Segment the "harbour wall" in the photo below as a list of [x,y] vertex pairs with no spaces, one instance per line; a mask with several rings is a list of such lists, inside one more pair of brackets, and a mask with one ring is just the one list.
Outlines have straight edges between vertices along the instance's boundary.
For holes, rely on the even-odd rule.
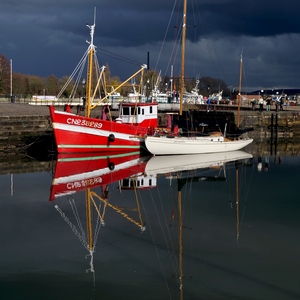
[[[17,104],[0,105],[0,152],[7,151],[16,148],[27,147],[37,141],[53,138],[53,131],[48,109],[47,107],[41,107]],[[275,109],[268,111],[262,111],[247,109],[242,109],[239,115],[241,128],[248,128],[253,127],[253,131],[248,132],[249,136],[255,139],[269,139],[274,137],[284,139],[300,139],[300,107],[285,107],[285,111],[275,111]],[[232,114],[237,124],[238,114],[235,106],[213,106],[209,114],[226,110],[227,113]],[[162,123],[164,123],[165,112],[161,112],[159,115]],[[52,149],[56,149],[51,140],[49,145]],[[74,114],[77,108],[73,108]],[[94,113],[99,115],[99,111]],[[201,108],[204,112],[205,108]]]

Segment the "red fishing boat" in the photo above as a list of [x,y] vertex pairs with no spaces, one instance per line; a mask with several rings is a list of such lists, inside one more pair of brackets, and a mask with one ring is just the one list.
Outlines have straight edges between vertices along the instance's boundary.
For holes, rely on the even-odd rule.
[[[137,105],[130,103],[123,103],[121,110],[122,112],[121,117],[114,121],[82,116],[56,110],[53,106],[50,106],[50,114],[58,153],[67,153],[90,152],[108,151],[113,152],[131,150],[139,150],[144,145],[145,135],[153,133],[153,128],[157,127],[157,104],[138,103]],[[138,114],[132,115],[130,113],[137,110]],[[130,119],[134,119],[134,123],[129,123]]]
[[[80,107],[80,111],[84,110],[86,115],[82,116],[78,114],[70,113],[69,105],[67,103],[65,111],[58,110],[52,105],[50,105],[50,114],[58,153],[98,152],[103,151],[115,152],[118,151],[139,150],[144,144],[145,135],[152,135],[157,125],[157,103],[146,102],[144,98],[137,98],[135,104],[130,101],[120,103],[118,118],[114,119],[109,115],[109,99],[113,94],[130,80],[139,74],[143,79],[143,73],[147,66],[143,65],[138,71],[109,93],[106,92],[104,71],[105,67],[93,67],[98,64],[93,38],[95,26],[95,17],[93,25],[87,25],[90,29],[90,34],[91,38],[88,49],[81,61],[82,66],[77,66],[76,70],[82,70],[86,61],[88,62],[87,69],[87,78],[85,96],[82,107]],[[91,111],[98,106],[102,107],[102,112],[99,116],[91,117]],[[71,81],[76,83],[80,82],[80,77]],[[100,91],[104,91],[105,96],[101,95]],[[62,91],[57,97],[58,98],[62,95]],[[99,91],[99,97],[95,94]],[[77,76],[82,76],[82,72]],[[75,71],[72,76],[75,77]]]

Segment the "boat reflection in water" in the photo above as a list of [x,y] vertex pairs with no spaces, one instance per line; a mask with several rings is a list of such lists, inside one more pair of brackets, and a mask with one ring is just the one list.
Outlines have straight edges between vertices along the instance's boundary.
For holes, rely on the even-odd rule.
[[[220,168],[224,169],[225,163],[244,161],[253,156],[243,151],[230,152],[211,154],[149,157],[150,156],[141,156],[139,152],[111,154],[99,153],[58,155],[49,199],[54,202],[56,209],[79,239],[88,252],[91,267],[87,270],[93,273],[94,284],[96,284],[95,277],[94,254],[100,230],[105,224],[107,229],[113,224],[105,222],[105,215],[108,209],[118,214],[135,226],[142,232],[147,231],[142,218],[146,216],[147,224],[150,228],[149,236],[152,236],[152,242],[156,245],[154,229],[159,223],[164,224],[164,220],[154,221],[154,217],[149,217],[157,208],[155,203],[153,212],[149,212],[148,203],[140,203],[139,199],[144,192],[159,188],[158,177],[164,176],[174,182],[177,186],[177,199],[164,199],[164,203],[159,204],[171,206],[169,202],[177,203],[177,218],[175,214],[176,207],[172,207],[172,227],[176,229],[177,234],[176,241],[177,247],[173,243],[174,250],[173,256],[178,272],[174,275],[180,288],[180,299],[183,299],[183,253],[182,196],[181,192],[186,182],[210,180],[217,181],[226,179],[225,175],[220,176]],[[214,170],[218,168],[217,174],[210,176],[200,174],[205,170]],[[125,197],[126,203],[120,204],[118,197],[123,197],[127,190],[132,192]],[[109,194],[110,187],[116,187],[120,194]],[[72,208],[67,208],[64,200],[58,198],[67,198]],[[71,221],[69,214],[74,214],[77,225]],[[85,230],[81,220],[83,215],[86,223]],[[156,202],[152,195],[148,201]],[[164,239],[168,238],[169,233],[164,233]],[[132,197],[135,201],[129,201],[128,196]],[[78,202],[74,199],[79,195]],[[152,247],[148,245],[147,252]],[[121,227],[127,225],[122,223]],[[145,257],[149,256],[145,252]],[[131,207],[134,202],[135,206]]]
[[[113,205],[108,202],[108,191],[109,185],[125,178],[129,178],[143,174],[148,157],[142,157],[139,151],[136,152],[111,154],[99,153],[59,154],[57,158],[56,166],[50,194],[50,202],[62,196],[68,196],[75,217],[78,222],[77,227],[74,225],[56,203],[55,208],[71,228],[88,251],[90,256],[90,268],[88,271],[95,273],[93,259],[97,238],[101,226],[105,225],[104,217],[107,206],[112,208],[123,216],[127,218],[137,225],[143,232],[144,228],[141,220],[135,221],[119,208]],[[81,192],[85,192],[85,201],[86,231],[83,230],[82,222],[80,220],[80,214],[76,206],[74,199],[70,199],[70,196]],[[95,191],[96,188],[100,188],[100,193]],[[93,221],[97,224],[93,228]],[[95,219],[94,211],[97,214]]]
[[58,156],[53,181],[51,189],[50,200],[53,200],[58,197],[71,194],[91,188],[95,188],[100,186],[106,189],[107,185],[120,180],[141,173],[143,175],[146,163],[151,158],[148,156],[141,156],[140,151],[135,152],[111,154],[105,153],[60,154]]

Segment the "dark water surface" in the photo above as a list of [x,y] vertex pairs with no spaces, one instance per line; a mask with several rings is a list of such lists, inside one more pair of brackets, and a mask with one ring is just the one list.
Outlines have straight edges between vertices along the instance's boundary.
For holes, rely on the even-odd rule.
[[[93,189],[102,199],[93,198],[97,206],[91,205],[91,218],[87,224],[86,190],[57,198],[49,202],[53,171],[49,169],[42,172],[0,175],[1,198],[0,203],[0,286],[1,300],[14,299],[214,299],[300,299],[299,277],[300,273],[300,213],[299,182],[300,156],[290,155],[273,156],[269,154],[259,157],[253,152],[253,158],[238,163],[226,163],[225,170],[217,168],[198,170],[196,180],[191,180],[190,174],[181,174],[182,178],[190,179],[177,181],[174,174],[162,174],[152,177],[152,188],[122,189],[119,181],[110,183],[106,201],[101,190]],[[88,250],[90,229],[94,247]],[[145,226],[144,232],[138,224]]]

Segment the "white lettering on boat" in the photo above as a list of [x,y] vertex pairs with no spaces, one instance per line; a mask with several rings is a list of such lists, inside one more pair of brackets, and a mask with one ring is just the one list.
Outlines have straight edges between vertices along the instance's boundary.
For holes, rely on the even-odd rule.
[[70,189],[85,187],[91,186],[95,184],[99,184],[102,183],[102,177],[95,177],[97,178],[92,178],[84,180],[79,181],[71,182],[67,184],[67,188]]
[[68,118],[67,120],[67,124],[72,125],[83,126],[87,127],[98,128],[98,129],[102,128],[102,123],[98,122],[90,121],[83,119]]

